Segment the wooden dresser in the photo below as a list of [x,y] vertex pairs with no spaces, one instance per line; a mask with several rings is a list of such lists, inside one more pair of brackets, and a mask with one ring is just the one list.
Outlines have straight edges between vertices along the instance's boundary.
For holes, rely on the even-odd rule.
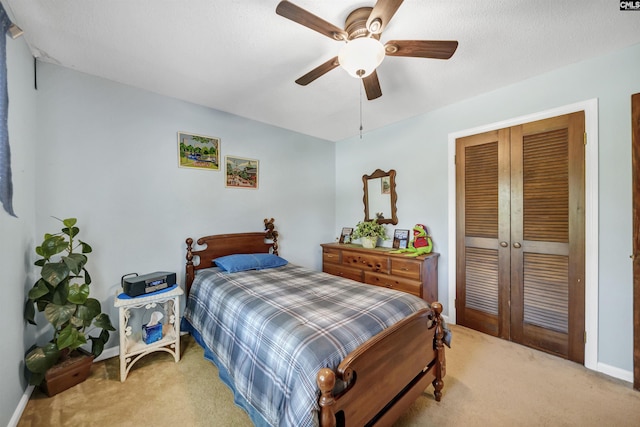
[[410,257],[405,254],[392,254],[393,249],[380,247],[372,249],[367,249],[355,244],[326,243],[321,245],[323,249],[323,272],[369,284],[391,288],[413,294],[429,302],[438,301],[438,253],[433,253],[416,257]]

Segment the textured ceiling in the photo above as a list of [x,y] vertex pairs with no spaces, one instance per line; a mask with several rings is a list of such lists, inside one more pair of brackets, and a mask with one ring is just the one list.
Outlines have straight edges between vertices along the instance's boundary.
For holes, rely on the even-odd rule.
[[[12,20],[23,29],[25,38],[34,56],[40,60],[295,131],[332,141],[337,141],[359,134],[361,83],[339,67],[306,86],[296,85],[294,80],[336,55],[342,44],[275,14],[278,0],[110,0],[1,0]],[[381,42],[393,39],[459,40],[459,48],[450,60],[387,57],[377,70],[383,96],[373,101],[362,100],[364,132],[433,110],[458,101],[576,62],[640,43],[640,12],[621,12],[617,0],[405,0],[382,35]],[[295,4],[342,28],[346,17],[354,8],[374,5],[375,1],[325,0],[293,0]]]

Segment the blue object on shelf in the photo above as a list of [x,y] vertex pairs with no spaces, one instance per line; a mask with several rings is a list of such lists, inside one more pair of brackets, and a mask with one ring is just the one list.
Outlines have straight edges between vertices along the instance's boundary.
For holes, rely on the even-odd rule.
[[146,344],[150,344],[162,339],[162,323],[159,323],[152,326],[147,326],[147,324],[142,326],[142,333],[143,339]]
[[137,298],[142,298],[151,296],[155,296],[161,294],[172,291],[178,287],[178,284],[176,284],[162,290],[156,291],[152,293],[140,295],[135,297],[132,297],[123,292],[123,293],[118,294],[118,299],[123,300],[127,300],[129,299],[134,300]]

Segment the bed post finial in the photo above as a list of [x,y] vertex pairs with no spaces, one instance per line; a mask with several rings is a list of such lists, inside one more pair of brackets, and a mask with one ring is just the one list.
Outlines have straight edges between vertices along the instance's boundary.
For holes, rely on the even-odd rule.
[[444,332],[441,315],[443,308],[442,304],[438,302],[434,302],[430,305],[435,314],[436,329],[435,332],[435,347],[437,354],[435,368],[435,378],[432,383],[434,387],[434,394],[436,401],[440,402],[442,395],[442,391],[444,384],[442,379],[446,373],[445,351],[443,342]]
[[336,420],[334,410],[335,400],[333,394],[333,389],[335,385],[336,378],[334,372],[326,367],[319,370],[317,377],[317,383],[321,391],[321,394],[319,399],[320,411],[320,427],[336,427]]
[[186,238],[187,249],[186,260],[187,260],[186,265],[186,292],[188,296],[188,294],[192,283],[194,279],[195,273],[193,262],[193,255],[192,250],[193,238]]
[[265,239],[270,240],[274,243],[272,243],[273,254],[278,255],[278,233],[275,229],[274,218],[269,219],[265,218],[264,220],[265,228]]

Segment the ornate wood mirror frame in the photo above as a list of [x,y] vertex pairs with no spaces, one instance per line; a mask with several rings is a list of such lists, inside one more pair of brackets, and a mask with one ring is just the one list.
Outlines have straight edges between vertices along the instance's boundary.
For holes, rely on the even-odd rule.
[[363,175],[364,193],[363,202],[364,200],[365,221],[369,221],[376,219],[379,224],[398,224],[396,203],[397,199],[395,179],[396,171],[392,169],[387,172],[377,169],[372,175]]

